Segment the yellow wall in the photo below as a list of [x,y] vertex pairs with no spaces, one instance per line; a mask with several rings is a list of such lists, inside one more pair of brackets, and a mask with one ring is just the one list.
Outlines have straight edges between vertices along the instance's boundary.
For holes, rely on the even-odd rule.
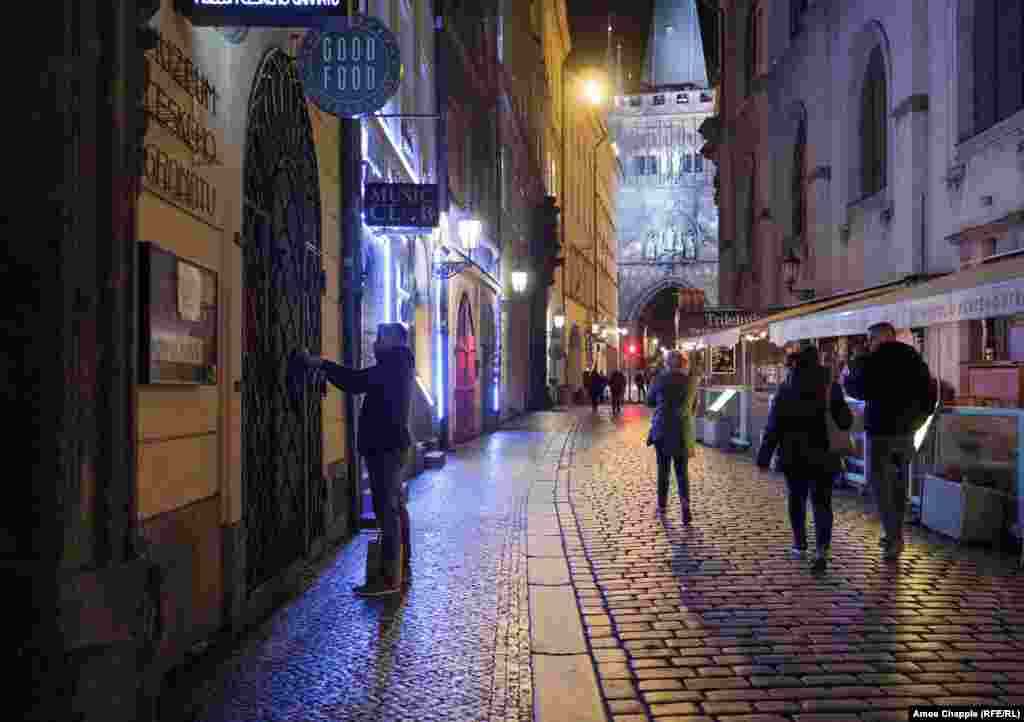
[[[215,166],[200,166],[195,170],[217,189],[216,217],[203,219],[146,189],[139,195],[138,237],[218,273],[218,385],[214,387],[138,386],[138,487],[140,519],[148,519],[220,493],[222,525],[241,521],[241,436],[242,392],[234,386],[242,377],[242,251],[233,238],[241,231],[243,162],[249,95],[260,59],[271,47],[291,51],[295,39],[292,31],[251,29],[244,44],[230,45],[214,29],[195,29],[173,12],[172,2],[165,0],[156,24],[161,34],[185,53],[218,90],[217,114],[210,114],[195,103],[154,63],[154,80],[181,105],[194,111],[203,125],[215,133],[220,163]],[[339,120],[309,106],[320,177],[322,217],[321,240],[328,287],[322,301],[322,355],[333,360],[341,359],[339,270],[341,253],[339,228],[340,184],[338,165]],[[324,468],[345,458],[345,430],[340,392],[331,389],[323,404]],[[181,161],[189,160],[182,145],[153,123],[146,139]]]

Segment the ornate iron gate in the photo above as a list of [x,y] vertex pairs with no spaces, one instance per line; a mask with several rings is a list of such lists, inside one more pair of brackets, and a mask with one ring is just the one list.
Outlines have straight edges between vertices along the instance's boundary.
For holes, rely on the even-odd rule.
[[324,281],[321,256],[321,216],[317,164],[306,102],[293,60],[279,49],[265,55],[251,91],[244,173],[244,387],[242,413],[242,477],[248,589],[253,590],[309,551],[314,540],[324,534],[327,485],[323,477],[321,394],[310,387],[298,405],[289,400],[286,383],[288,354],[302,347],[319,354],[321,342],[321,297]]

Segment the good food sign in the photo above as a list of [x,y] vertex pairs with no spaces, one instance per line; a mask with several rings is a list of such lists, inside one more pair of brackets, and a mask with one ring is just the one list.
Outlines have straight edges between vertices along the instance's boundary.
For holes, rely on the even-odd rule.
[[304,38],[298,57],[300,77],[307,95],[324,112],[340,117],[354,117],[369,114],[381,108],[397,91],[402,75],[402,68],[399,45],[392,31],[376,18],[364,15],[354,14],[332,19],[322,28],[310,31]]

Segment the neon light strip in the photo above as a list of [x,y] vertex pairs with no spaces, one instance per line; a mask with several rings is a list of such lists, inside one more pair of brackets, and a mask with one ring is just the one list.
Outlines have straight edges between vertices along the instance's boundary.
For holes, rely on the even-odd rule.
[[384,251],[384,260],[385,276],[384,280],[385,302],[385,323],[392,323],[394,312],[392,297],[392,264],[390,239],[386,236],[381,238]]
[[438,420],[444,419],[444,411],[445,395],[443,383],[442,347],[441,322],[441,294],[442,280],[435,280],[436,288],[436,302],[435,353],[436,357],[435,370],[436,382],[435,393],[437,401]]

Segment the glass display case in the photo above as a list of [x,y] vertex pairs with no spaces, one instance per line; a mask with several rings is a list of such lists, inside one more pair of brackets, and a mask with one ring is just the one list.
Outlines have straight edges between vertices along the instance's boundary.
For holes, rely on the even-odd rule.
[[921,450],[918,463],[922,468],[921,521],[924,526],[961,540],[995,542],[1007,534],[1021,538],[1024,506],[1024,410],[971,407],[942,408],[934,418],[931,444]]
[[743,404],[746,388],[741,386],[708,386],[701,389],[702,401],[702,414],[697,423],[698,439],[707,446],[722,448],[730,446],[736,433],[745,430],[744,407],[749,408],[749,404]]

